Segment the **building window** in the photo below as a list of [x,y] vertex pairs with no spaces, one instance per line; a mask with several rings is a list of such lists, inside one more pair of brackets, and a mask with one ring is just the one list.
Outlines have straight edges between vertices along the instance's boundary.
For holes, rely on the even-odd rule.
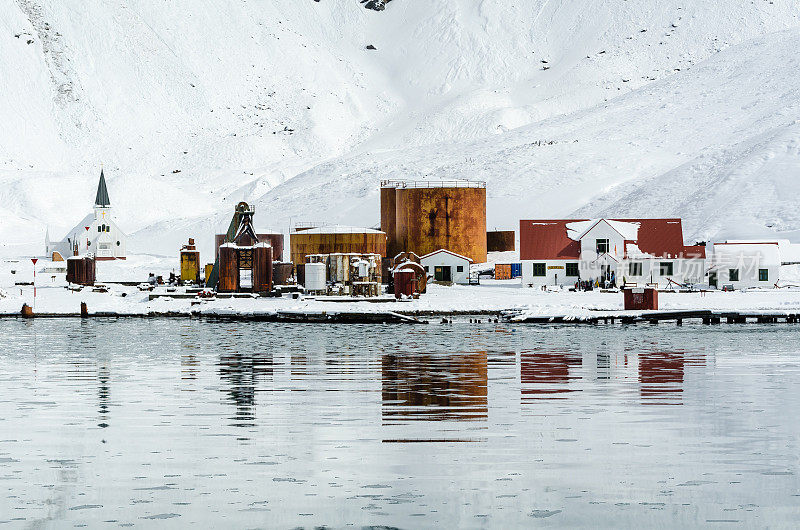
[[424,266],[424,270],[426,273],[429,272],[429,266]]
[[546,276],[546,264],[544,263],[534,263],[533,266],[533,271],[532,275],[541,277]]
[[579,276],[579,274],[578,263],[567,263],[566,266],[565,275],[568,277],[575,277]]
[[673,262],[661,262],[660,265],[660,275],[663,276],[672,276],[674,273]]
[[596,239],[596,251],[598,255],[608,253],[609,251],[609,239]]
[[629,262],[629,276],[642,276],[643,272],[643,264],[640,262]]
[[462,266],[457,266],[457,272],[462,272],[464,271],[464,267]]
[[768,269],[759,269],[759,281],[768,281],[769,279],[769,273]]
[[729,281],[739,281],[739,269],[729,269]]
[[98,233],[102,232],[102,226],[100,225],[98,225]]

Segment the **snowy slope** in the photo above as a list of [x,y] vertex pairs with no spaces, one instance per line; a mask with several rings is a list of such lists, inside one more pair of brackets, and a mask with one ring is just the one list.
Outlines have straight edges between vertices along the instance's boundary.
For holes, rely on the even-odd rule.
[[474,177],[489,180],[489,225],[514,227],[519,217],[608,213],[678,215],[686,217],[692,235],[706,238],[726,229],[717,217],[732,204],[751,230],[799,230],[797,214],[797,80],[798,10],[795,2],[759,0],[751,2],[607,1],[393,0],[382,13],[366,10],[355,0],[240,0],[123,0],[112,2],[97,0],[0,0],[0,120],[0,254],[39,253],[47,225],[56,238],[89,210],[100,162],[104,163],[119,221],[134,234],[131,249],[172,254],[184,238],[193,234],[207,252],[207,234],[226,225],[233,204],[242,198],[258,204],[257,226],[285,229],[290,222],[307,219],[373,225],[377,222],[377,182],[386,177]]

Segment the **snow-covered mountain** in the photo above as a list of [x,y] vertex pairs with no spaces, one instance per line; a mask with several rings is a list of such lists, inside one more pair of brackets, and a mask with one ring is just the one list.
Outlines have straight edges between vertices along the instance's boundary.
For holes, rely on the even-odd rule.
[[102,161],[119,222],[133,235],[129,245],[134,251],[174,254],[185,237],[196,236],[203,252],[210,251],[211,232],[226,225],[234,203],[244,199],[257,205],[256,225],[286,230],[291,222],[307,220],[373,225],[378,222],[377,185],[382,178],[478,178],[488,180],[489,226],[515,227],[519,218],[579,215],[672,215],[686,218],[687,236],[697,238],[800,233],[800,58],[800,10],[794,0],[701,2],[620,0],[393,0],[380,12],[356,0],[49,0],[0,0],[0,254],[42,253],[46,227],[56,239],[89,211]]

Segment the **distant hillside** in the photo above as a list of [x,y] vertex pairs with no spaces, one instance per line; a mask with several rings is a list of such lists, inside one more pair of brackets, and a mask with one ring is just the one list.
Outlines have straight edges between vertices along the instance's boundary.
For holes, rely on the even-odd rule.
[[520,217],[581,215],[682,215],[692,236],[710,237],[740,226],[751,232],[798,230],[797,48],[800,23],[795,1],[685,3],[673,0],[654,3],[599,1],[395,0],[379,13],[357,0],[294,1],[150,0],[109,2],[0,0],[4,15],[0,27],[0,206],[0,255],[41,252],[45,229],[58,238],[89,210],[101,161],[105,164],[111,200],[135,250],[170,254],[190,234],[208,251],[210,233],[226,224],[233,204],[243,198],[258,205],[257,225],[285,230],[292,221],[316,219],[373,225],[378,222],[377,183],[382,178],[414,177],[479,178],[489,181],[489,225],[513,228]]

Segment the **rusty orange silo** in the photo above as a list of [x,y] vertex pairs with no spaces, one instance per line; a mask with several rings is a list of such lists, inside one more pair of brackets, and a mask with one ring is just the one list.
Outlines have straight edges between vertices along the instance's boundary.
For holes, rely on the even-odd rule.
[[388,247],[423,255],[441,249],[445,249],[472,259],[474,263],[485,263],[487,258],[486,213],[486,190],[484,182],[462,181],[418,181],[401,183],[395,187],[395,204],[396,208],[394,241]]
[[308,255],[323,254],[353,253],[358,254],[379,254],[382,258],[386,256],[387,234],[375,229],[337,225],[332,225],[295,231],[290,234],[290,260],[297,266],[306,263],[305,257]]
[[397,246],[396,231],[396,188],[399,183],[398,181],[381,181],[380,198],[381,222],[381,231],[385,232],[388,236],[387,245],[387,257],[392,258],[403,251]]

